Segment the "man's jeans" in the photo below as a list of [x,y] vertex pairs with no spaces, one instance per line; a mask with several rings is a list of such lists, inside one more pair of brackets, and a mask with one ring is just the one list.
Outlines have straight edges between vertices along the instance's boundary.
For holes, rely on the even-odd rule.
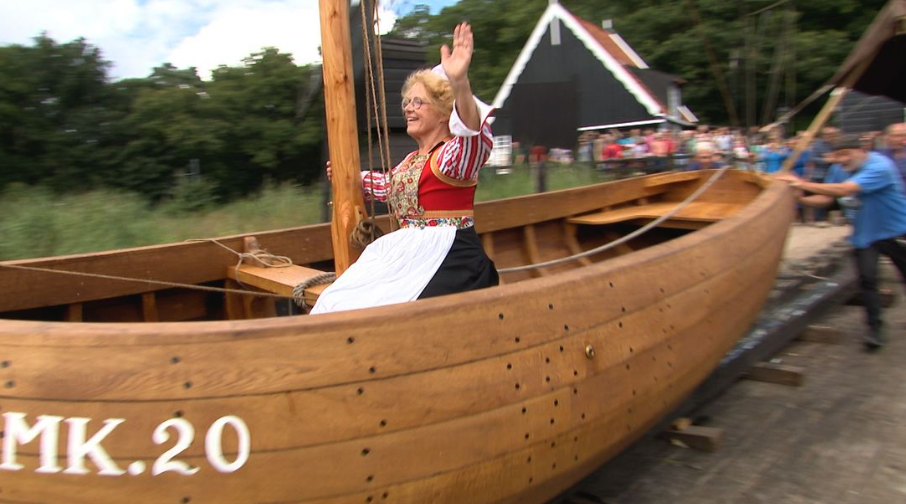
[[879,255],[883,254],[889,257],[900,272],[902,278],[906,281],[906,246],[896,238],[873,242],[868,248],[860,249],[855,249],[855,258],[860,280],[861,294],[866,311],[868,326],[875,331],[880,330],[882,323],[880,314],[881,308],[877,282],[878,264]]

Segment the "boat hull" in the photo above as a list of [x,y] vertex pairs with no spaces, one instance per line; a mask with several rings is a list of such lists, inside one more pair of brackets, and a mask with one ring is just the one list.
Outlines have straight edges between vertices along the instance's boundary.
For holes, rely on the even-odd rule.
[[317,316],[220,322],[120,324],[3,321],[0,325],[0,409],[5,425],[0,501],[36,503],[166,502],[201,503],[540,503],[548,501],[641,436],[694,390],[754,320],[772,284],[794,208],[787,188],[772,183],[735,216],[682,237],[620,257],[573,270],[490,289],[380,308]]

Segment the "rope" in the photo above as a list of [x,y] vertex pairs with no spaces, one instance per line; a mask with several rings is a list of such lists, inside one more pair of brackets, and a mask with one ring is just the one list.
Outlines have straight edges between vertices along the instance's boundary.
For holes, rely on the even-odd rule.
[[[0,263],[0,266],[10,269],[58,274],[90,278],[130,282],[167,287],[228,294],[235,294],[259,297],[270,297],[280,299],[296,299],[292,297],[273,293],[223,288],[148,279],[142,279],[111,275],[63,270],[30,266],[25,266]],[[258,261],[266,267],[278,268],[292,266],[292,260],[288,257],[271,254],[263,250],[252,252],[241,253],[230,248],[214,239],[190,239],[185,242],[211,242],[239,257],[239,261],[235,267],[236,275],[238,279],[239,267],[246,258]]]
[[295,286],[292,292],[292,297],[298,306],[304,309],[306,308],[304,295],[306,289],[314,286],[333,282],[336,278],[336,274],[332,272],[326,272],[314,276],[306,280]]
[[372,243],[384,234],[380,227],[371,219],[365,219],[358,222],[350,237],[351,241],[355,244],[363,248]]
[[[369,35],[366,22],[367,16],[365,8],[365,2],[360,2],[360,6],[362,22],[363,58],[365,70],[366,125],[367,135],[368,168],[372,183],[372,196],[370,199],[370,215],[374,216],[376,214],[374,193],[373,188],[373,175],[374,171],[373,156],[373,139],[371,130],[372,118],[373,68],[371,59]],[[352,236],[351,241],[355,241]]]
[[[386,101],[383,71],[383,64],[381,38],[375,27],[380,23],[380,13],[377,0],[372,5],[372,23],[370,33],[365,22],[368,18],[365,9],[365,1],[360,3],[363,23],[362,28],[364,42],[363,47],[366,76],[366,99],[369,170],[373,178],[373,140],[372,123],[376,123],[378,149],[380,153],[381,165],[381,172],[384,178],[385,185],[389,187],[390,157],[390,139],[386,108]],[[396,220],[392,215],[394,194],[388,189],[387,193],[388,203],[388,214],[392,231]],[[369,40],[374,40],[375,50],[373,57],[372,56]],[[376,216],[373,196],[371,202],[371,215]],[[377,63],[377,74],[374,69],[375,59]],[[378,83],[374,83],[376,76]],[[380,93],[379,99],[377,89]]]
[[209,292],[246,295],[257,297],[269,297],[281,299],[295,299],[289,296],[265,292],[257,292],[234,289],[214,287],[146,279],[141,279],[109,275],[53,269],[29,266],[25,266],[0,263],[0,267],[17,270],[50,273],[82,277],[131,282],[175,288],[181,288]]
[[785,259],[780,262],[787,266],[791,272],[803,276],[817,280],[822,281],[826,281],[831,280],[827,277],[824,277],[813,274],[804,269],[802,266]]
[[[259,263],[267,267],[279,268],[292,266],[293,262],[289,257],[283,256],[278,256],[270,253],[265,250],[260,250],[252,252],[239,252],[230,248],[214,239],[189,239],[184,242],[208,242],[213,243],[230,252],[238,257],[238,261],[234,268],[236,278],[239,278],[239,268],[243,263],[245,259],[250,259]],[[237,280],[240,285],[243,284]]]
[[631,233],[614,241],[601,246],[581,253],[566,257],[549,261],[516,267],[501,269],[497,271],[500,274],[524,271],[562,264],[600,253],[611,249],[629,241],[651,230],[673,216],[698,198],[718,180],[730,167],[730,165],[726,165],[714,173],[705,184],[700,187],[682,202],[675,207],[669,212]]

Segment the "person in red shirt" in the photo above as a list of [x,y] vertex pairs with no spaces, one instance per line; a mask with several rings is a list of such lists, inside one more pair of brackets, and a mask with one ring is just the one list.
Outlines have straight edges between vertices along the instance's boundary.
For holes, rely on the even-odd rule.
[[604,146],[602,150],[601,156],[603,160],[619,159],[623,158],[623,147],[617,143],[613,135],[608,134],[604,136]]

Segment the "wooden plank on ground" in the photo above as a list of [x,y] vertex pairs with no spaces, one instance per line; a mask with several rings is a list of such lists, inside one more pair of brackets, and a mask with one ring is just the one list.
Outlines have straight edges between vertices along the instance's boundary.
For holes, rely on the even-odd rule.
[[714,452],[718,449],[722,442],[724,435],[723,429],[712,427],[690,425],[681,430],[672,429],[663,432],[662,436],[667,439],[672,443],[677,443],[699,451]]
[[798,340],[807,342],[831,344],[839,344],[843,342],[844,338],[844,334],[840,329],[833,327],[821,325],[810,325],[801,333],[797,337]]
[[777,363],[761,362],[752,367],[744,377],[748,379],[791,386],[802,386],[804,382],[804,378],[805,368]]

